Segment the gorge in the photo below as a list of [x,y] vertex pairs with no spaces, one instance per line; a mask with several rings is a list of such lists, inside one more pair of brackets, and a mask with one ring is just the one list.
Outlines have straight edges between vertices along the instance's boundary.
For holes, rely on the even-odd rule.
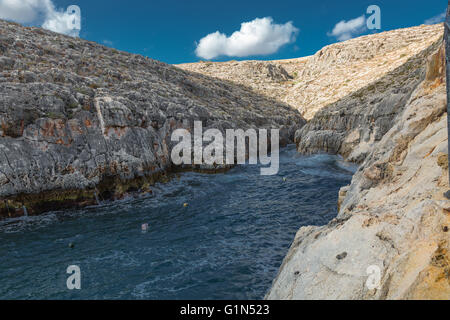
[[[140,56],[118,51],[98,44],[0,20],[0,215],[2,219],[2,251],[8,252],[11,263],[0,271],[9,276],[4,289],[24,286],[11,277],[12,264],[21,264],[20,252],[29,240],[44,243],[42,255],[61,252],[60,243],[79,236],[80,245],[95,241],[113,253],[106,257],[100,253],[81,259],[93,270],[113,258],[126,269],[128,262],[143,270],[153,261],[139,258],[138,247],[144,243],[150,248],[143,255],[156,256],[155,242],[166,251],[156,263],[156,268],[168,267],[165,276],[137,281],[129,292],[96,293],[96,281],[87,298],[129,298],[155,298],[148,288],[153,282],[186,276],[175,272],[184,266],[175,257],[188,249],[181,245],[175,253],[160,239],[169,239],[186,224],[194,229],[210,226],[204,230],[206,241],[219,242],[218,255],[202,261],[215,247],[205,246],[197,260],[204,262],[209,286],[221,281],[213,273],[215,260],[227,258],[235,244],[248,242],[250,252],[260,245],[272,252],[266,258],[254,253],[230,260],[238,266],[243,260],[243,270],[227,273],[237,278],[222,287],[231,298],[262,298],[265,293],[268,299],[448,299],[450,295],[450,264],[448,227],[450,223],[450,202],[443,195],[448,189],[447,102],[442,24],[409,28],[374,34],[327,46],[311,57],[276,61],[205,62],[172,66]],[[170,138],[175,129],[194,130],[194,121],[201,121],[205,129],[280,129],[280,145],[296,144],[284,150],[280,176],[265,180],[257,175],[253,167],[226,168],[209,165],[175,168],[169,159],[174,145]],[[153,234],[154,238],[143,240],[129,233],[143,219],[151,219],[156,226],[159,219],[169,231]],[[192,209],[200,224],[191,226],[181,204],[195,198],[192,189],[200,195]],[[159,296],[177,297],[196,280],[195,276],[183,286],[160,287]],[[366,286],[367,268],[377,266],[381,271],[379,287],[370,289]],[[57,221],[62,209],[70,210],[69,218],[60,224],[44,225],[45,235],[40,234],[43,215]],[[115,249],[93,230],[89,226],[117,238],[121,249]],[[46,299],[65,294],[43,280],[41,291],[53,287]],[[274,278],[289,243],[291,247],[269,292],[268,276]],[[206,223],[210,219],[230,219],[230,228]],[[16,298],[30,295],[26,290],[15,294],[5,289],[1,296]],[[104,215],[103,207],[91,209],[99,199],[113,215]],[[236,217],[234,210],[241,210],[257,221]],[[246,268],[254,263],[250,257],[261,259],[258,270]],[[255,292],[239,292],[239,280]],[[225,192],[220,192],[227,180],[236,178]],[[25,211],[38,226],[23,221]],[[349,169],[345,160],[359,165],[357,170]],[[44,266],[30,277],[48,273]],[[68,224],[76,235],[62,231]],[[206,190],[212,190],[223,198],[214,198]],[[190,238],[186,245],[195,247],[196,239]],[[136,193],[145,200],[129,200]],[[203,174],[229,171],[211,177]],[[189,297],[203,298],[191,290]],[[177,176],[180,171],[194,171],[202,173],[187,173]],[[148,212],[157,212],[157,219],[148,216]],[[165,264],[167,259],[176,261],[175,265]],[[178,229],[170,229],[169,218]],[[170,181],[164,188],[157,183]],[[257,280],[265,285],[251,286]],[[220,230],[229,237],[221,239]],[[131,250],[125,240],[136,246]],[[216,211],[217,216],[203,214]],[[51,262],[64,263],[66,258]],[[237,188],[241,182],[247,189]]]

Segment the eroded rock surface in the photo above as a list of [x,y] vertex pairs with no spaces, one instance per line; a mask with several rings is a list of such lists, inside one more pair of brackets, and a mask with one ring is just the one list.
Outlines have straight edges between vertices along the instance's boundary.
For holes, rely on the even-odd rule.
[[[298,131],[295,138],[299,152],[306,154],[325,152],[343,155],[347,160],[358,163],[363,162],[366,156],[393,126],[397,120],[397,116],[404,111],[412,93],[427,75],[427,66],[432,52],[436,51],[438,47],[442,47],[435,59],[444,59],[444,51],[441,38],[425,50],[412,57],[405,63],[376,81],[342,99],[335,103],[323,108],[309,121],[307,125]],[[430,69],[430,73],[439,72]]]
[[[184,69],[214,76],[250,86],[260,93],[288,103],[298,109],[309,122],[297,132],[295,138],[299,152],[306,154],[325,152],[342,155],[348,160],[361,164],[350,186],[343,187],[338,195],[339,215],[329,225],[321,227],[304,227],[299,231],[268,295],[267,299],[450,299],[450,263],[449,246],[450,202],[442,196],[448,189],[447,128],[444,51],[443,44],[443,24],[396,30],[362,37],[325,47],[313,56],[292,60],[263,62],[253,61],[213,63],[209,62],[181,65]],[[288,73],[292,79],[275,79],[267,76],[268,65],[277,65]],[[380,271],[380,281],[375,289],[366,284],[375,269]]]
[[[93,203],[97,192],[100,197],[119,197],[129,191],[147,192],[154,181],[163,179],[172,166],[169,157],[172,146],[170,135],[175,128],[192,128],[194,120],[201,120],[206,128],[282,128],[282,143],[293,141],[295,135],[299,150],[304,153],[327,152],[340,154],[361,165],[352,182],[339,193],[339,216],[326,226],[301,228],[267,297],[274,299],[450,299],[450,261],[449,248],[450,202],[441,195],[448,189],[446,102],[442,41],[442,25],[424,26],[381,33],[328,46],[311,57],[281,61],[255,62],[200,63],[180,66],[186,71],[152,60],[107,48],[94,43],[70,38],[35,28],[26,28],[0,20],[0,201],[0,217],[23,215],[22,205],[27,206],[32,214],[55,208]],[[380,270],[380,282],[375,290],[365,285],[374,267]],[[288,105],[293,106],[311,121],[303,129],[304,119]]]
[[[426,69],[419,63],[414,63],[408,77],[392,77],[392,87],[397,93],[391,92],[393,98],[385,96],[402,106],[394,114],[385,134],[374,140],[350,186],[343,188],[339,196],[340,210],[338,217],[327,226],[319,227],[305,227],[300,229],[268,295],[267,299],[450,299],[450,237],[448,231],[450,223],[450,202],[442,196],[448,189],[448,141],[446,105],[445,67],[442,43],[437,47],[431,46],[432,51],[426,51]],[[364,119],[365,113],[357,103],[349,104],[349,100],[345,99],[332,108],[342,103],[347,105],[348,114],[352,111]],[[381,95],[377,105],[382,111],[390,106]],[[396,79],[408,82],[396,89]],[[315,128],[319,129],[326,122],[315,122]],[[349,147],[349,152],[359,148],[357,143]],[[373,270],[380,270],[379,284]],[[366,107],[372,112],[377,111],[369,103]],[[340,152],[338,148],[327,151]],[[368,127],[374,123],[367,120]],[[405,96],[396,98],[396,94]],[[351,131],[350,125],[346,128]]]
[[[299,112],[287,105],[260,95],[241,85],[189,72],[140,56],[122,52],[87,41],[71,38],[37,28],[29,28],[0,20],[0,217],[23,215],[22,205],[26,205],[29,214],[35,214],[51,209],[59,209],[69,206],[94,203],[96,192],[100,198],[119,198],[128,191],[149,191],[149,185],[158,180],[165,179],[164,175],[173,168],[170,157],[172,147],[171,134],[177,127],[192,130],[194,121],[202,121],[204,129],[216,128],[222,131],[229,128],[281,129],[281,143],[293,142],[295,131],[305,124]],[[273,76],[277,77],[277,69],[267,71]]]

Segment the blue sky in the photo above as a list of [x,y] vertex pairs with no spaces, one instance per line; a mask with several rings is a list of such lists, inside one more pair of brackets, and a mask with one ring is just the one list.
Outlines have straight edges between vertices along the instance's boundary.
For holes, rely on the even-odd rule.
[[[299,57],[313,54],[324,46],[338,41],[336,37],[329,35],[337,23],[354,19],[364,15],[369,5],[378,5],[381,9],[382,31],[418,25],[446,11],[447,0],[384,0],[380,1],[350,0],[346,1],[326,0],[305,1],[299,0],[246,0],[209,1],[201,0],[129,0],[125,1],[113,0],[41,0],[52,1],[57,9],[64,9],[70,5],[79,5],[82,17],[80,37],[97,42],[106,44],[117,49],[140,54],[169,63],[195,62],[203,59],[196,55],[196,47],[200,40],[207,35],[219,31],[228,36],[241,29],[241,23],[252,21],[256,18],[273,17],[273,24],[284,24],[291,21],[293,26],[299,30],[294,41],[283,46],[274,53],[263,55],[252,55],[238,58],[221,56],[212,60],[217,61],[236,59],[262,59],[267,60]],[[368,34],[367,30],[361,34]]]

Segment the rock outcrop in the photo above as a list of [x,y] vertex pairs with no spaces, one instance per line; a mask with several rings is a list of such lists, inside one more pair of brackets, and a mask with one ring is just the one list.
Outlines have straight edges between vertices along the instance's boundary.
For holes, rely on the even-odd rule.
[[280,61],[239,61],[217,62],[204,62],[176,65],[185,70],[198,73],[228,81],[249,87],[260,94],[280,101],[284,100],[290,87],[294,85],[295,79],[298,75],[298,71],[308,59],[308,57],[304,58]]
[[[339,215],[326,226],[306,227],[300,229],[266,299],[450,299],[450,239],[448,231],[450,222],[450,202],[442,196],[448,189],[447,104],[443,39],[443,24],[402,29],[371,35],[328,46],[311,57],[281,61],[260,62],[254,61],[215,63],[205,62],[180,66],[185,69],[214,76],[250,86],[260,93],[288,103],[300,111],[309,122],[297,132],[295,138],[299,152],[306,154],[324,152],[341,155],[350,161],[359,163],[360,167],[349,186],[342,188],[338,196]],[[265,69],[270,65],[277,65],[288,73],[293,79],[276,80],[267,76]]]
[[450,238],[448,229],[450,224],[450,201],[442,196],[448,189],[447,102],[445,74],[444,51],[441,39],[406,62],[369,87],[364,88],[317,113],[308,126],[297,135],[300,150],[315,152],[322,150],[334,153],[341,153],[362,163],[350,186],[343,188],[339,195],[339,213],[337,218],[324,227],[305,227],[300,229],[266,299],[450,299]]
[[[439,40],[418,54],[409,58],[405,63],[376,81],[342,99],[335,103],[325,107],[318,111],[308,124],[297,132],[295,139],[300,153],[307,154],[325,152],[341,155],[349,161],[361,163],[373,148],[395,124],[397,116],[403,112],[413,92],[426,75],[428,60],[432,52],[436,51],[438,47],[442,45],[442,35]],[[442,48],[440,58],[443,58],[444,51]]]
[[[263,96],[244,86],[186,71],[140,56],[122,52],[87,41],[72,38],[36,28],[29,28],[0,20],[0,217],[23,215],[25,205],[30,215],[50,210],[95,203],[96,195],[102,199],[119,198],[128,191],[148,192],[151,184],[158,180],[165,180],[167,173],[174,169],[170,160],[171,134],[177,127],[192,130],[194,121],[202,121],[204,128],[216,128],[222,131],[228,128],[280,128],[282,143],[292,142],[295,131],[305,124],[299,112],[285,104]],[[266,71],[275,78],[287,76],[274,67]]]

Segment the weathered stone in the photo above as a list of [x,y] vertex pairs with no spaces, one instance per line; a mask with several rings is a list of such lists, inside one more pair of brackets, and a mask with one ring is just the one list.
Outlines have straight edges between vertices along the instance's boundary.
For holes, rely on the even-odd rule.
[[[273,285],[267,297],[269,299],[450,299],[449,256],[450,242],[445,228],[450,222],[448,211],[450,201],[443,197],[443,193],[448,190],[448,170],[441,159],[448,154],[448,141],[446,106],[446,88],[443,74],[439,72],[437,77],[425,77],[426,74],[436,74],[435,70],[442,69],[443,62],[441,50],[432,45],[433,51],[427,50],[425,70],[420,62],[412,66],[420,71],[421,77],[409,84],[412,88],[402,91],[407,97],[391,126],[379,141],[374,141],[353,179],[350,187],[344,189],[340,198],[339,223],[331,223],[326,226],[300,229]],[[379,288],[374,290],[365,285],[370,275],[367,270],[380,270]],[[308,126],[321,133],[321,126],[327,127],[326,121],[313,121]],[[354,103],[348,110],[348,114],[366,112]],[[349,105],[345,99],[335,105]],[[351,134],[354,128],[349,125],[347,133]],[[396,78],[392,78],[392,87],[396,86]],[[360,130],[365,130],[363,121]],[[300,272],[297,276],[293,276],[294,272]],[[343,251],[348,254],[344,259]],[[441,66],[435,66],[438,60]],[[305,131],[305,136],[312,134]],[[368,127],[371,122],[365,122]]]
[[442,153],[438,156],[438,157],[437,161],[438,165],[444,169],[444,170],[448,170],[449,168],[448,158],[448,154]]
[[344,156],[348,160],[361,164],[372,149],[395,124],[397,116],[402,113],[410,98],[412,93],[425,77],[442,80],[442,68],[439,69],[436,61],[443,61],[442,46],[437,54],[430,56],[430,53],[435,51],[442,45],[442,38],[418,54],[409,58],[407,62],[366,87],[357,91],[341,100],[318,111],[312,120],[295,134],[295,139],[299,152],[307,154],[316,153],[321,151]]
[[[233,83],[185,71],[169,65],[140,56],[122,52],[90,42],[34,28],[27,28],[0,20],[1,46],[0,71],[7,70],[7,77],[0,82],[0,200],[9,200],[9,208],[21,211],[24,204],[31,215],[45,211],[93,203],[95,191],[103,198],[117,198],[129,190],[138,190],[158,180],[167,180],[167,173],[177,170],[172,164],[170,156],[173,145],[170,134],[179,127],[192,130],[194,121],[202,121],[204,129],[217,128],[223,132],[228,128],[280,129],[281,143],[292,143],[295,133],[305,122],[300,113],[287,105],[256,93]],[[266,76],[276,78],[287,76],[276,67],[268,67]],[[197,168],[182,168],[218,171],[226,168],[204,166]],[[0,204],[0,216],[9,216],[11,211]]]
[[[361,165],[350,186],[340,189],[338,216],[325,226],[304,227],[298,232],[268,295],[268,299],[448,299],[450,295],[448,226],[450,222],[450,202],[441,196],[448,190],[448,164],[442,158],[448,154],[446,122],[446,94],[443,70],[442,25],[416,27],[367,36],[328,46],[311,57],[281,61],[263,62],[252,61],[217,63],[206,62],[179,66],[189,72],[150,59],[107,48],[91,42],[74,39],[36,28],[25,28],[0,20],[0,201],[0,215],[4,217],[24,215],[24,204],[30,214],[98,203],[96,197],[118,199],[129,191],[149,192],[149,186],[156,181],[167,181],[170,170],[191,169],[221,171],[224,167],[173,168],[169,158],[173,144],[169,137],[177,127],[192,130],[194,120],[201,120],[205,128],[217,128],[222,131],[231,128],[280,128],[281,143],[297,142],[299,151],[306,153],[327,152],[341,155]],[[366,286],[368,268],[376,266],[381,272],[380,287],[373,290]],[[304,128],[304,119],[288,105],[294,106],[310,121]]]

